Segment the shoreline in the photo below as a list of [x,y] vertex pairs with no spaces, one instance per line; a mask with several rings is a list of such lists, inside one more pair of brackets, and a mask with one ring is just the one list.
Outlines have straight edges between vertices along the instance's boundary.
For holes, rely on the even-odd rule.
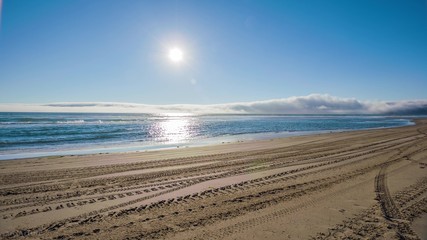
[[94,146],[90,148],[72,148],[60,150],[44,151],[17,153],[10,153],[4,154],[0,153],[0,161],[17,160],[48,157],[63,156],[107,154],[122,153],[129,153],[153,151],[158,151],[171,150],[177,148],[184,148],[205,147],[226,144],[231,144],[250,141],[255,141],[277,139],[301,136],[306,136],[322,134],[357,131],[383,129],[392,128],[396,128],[415,125],[416,118],[407,118],[408,122],[406,125],[389,127],[384,127],[360,129],[342,129],[330,130],[308,131],[295,131],[254,133],[222,136],[200,139],[200,141],[195,141],[195,140],[183,143],[155,144],[151,144],[141,145],[136,143],[104,145]]
[[0,237],[5,239],[48,238],[66,238],[89,239],[98,238],[199,239],[282,239],[285,235],[292,239],[322,238],[327,235],[353,238],[382,236],[387,239],[398,239],[398,235],[425,237],[419,230],[417,216],[427,212],[427,164],[427,119],[415,119],[416,125],[392,128],[374,129],[311,135],[156,151],[47,157],[0,161]]

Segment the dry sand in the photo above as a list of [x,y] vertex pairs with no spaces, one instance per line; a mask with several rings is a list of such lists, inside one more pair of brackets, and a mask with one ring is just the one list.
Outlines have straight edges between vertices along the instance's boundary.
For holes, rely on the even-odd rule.
[[36,239],[256,239],[426,239],[425,225],[427,206],[427,120],[417,120],[417,126],[325,134],[170,150],[134,153],[101,154],[78,156],[63,156],[7,161],[0,161],[0,239],[26,238]]

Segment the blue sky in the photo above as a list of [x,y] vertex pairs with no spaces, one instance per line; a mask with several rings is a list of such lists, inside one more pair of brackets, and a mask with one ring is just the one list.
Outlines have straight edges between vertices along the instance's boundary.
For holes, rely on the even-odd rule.
[[[136,1],[81,0],[3,0],[0,35],[0,103],[102,102],[121,102],[151,104],[216,104],[286,98],[293,96],[306,96],[313,93],[329,94],[334,96],[364,100],[395,101],[413,99],[427,99],[427,1],[421,1],[239,1]],[[184,61],[178,64],[172,63],[167,57],[168,50],[175,45],[184,51]]]

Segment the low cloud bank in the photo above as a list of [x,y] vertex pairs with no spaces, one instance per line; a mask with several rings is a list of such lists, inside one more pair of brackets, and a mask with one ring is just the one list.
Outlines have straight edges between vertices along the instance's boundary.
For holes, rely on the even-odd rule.
[[152,105],[131,103],[97,102],[34,104],[0,104],[0,112],[99,112],[122,113],[184,113],[207,114],[213,113],[226,114],[384,114],[407,115],[427,115],[427,100],[384,102],[386,101],[362,101],[352,98],[341,98],[332,96],[325,94],[311,94],[311,95],[261,101],[206,105],[184,104],[162,105]]

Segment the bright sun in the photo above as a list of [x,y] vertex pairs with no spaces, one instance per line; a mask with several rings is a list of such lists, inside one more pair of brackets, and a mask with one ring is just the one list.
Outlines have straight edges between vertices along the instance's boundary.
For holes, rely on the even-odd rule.
[[169,52],[168,56],[171,61],[176,62],[181,62],[183,59],[183,53],[181,49],[177,48],[173,48],[169,50]]

